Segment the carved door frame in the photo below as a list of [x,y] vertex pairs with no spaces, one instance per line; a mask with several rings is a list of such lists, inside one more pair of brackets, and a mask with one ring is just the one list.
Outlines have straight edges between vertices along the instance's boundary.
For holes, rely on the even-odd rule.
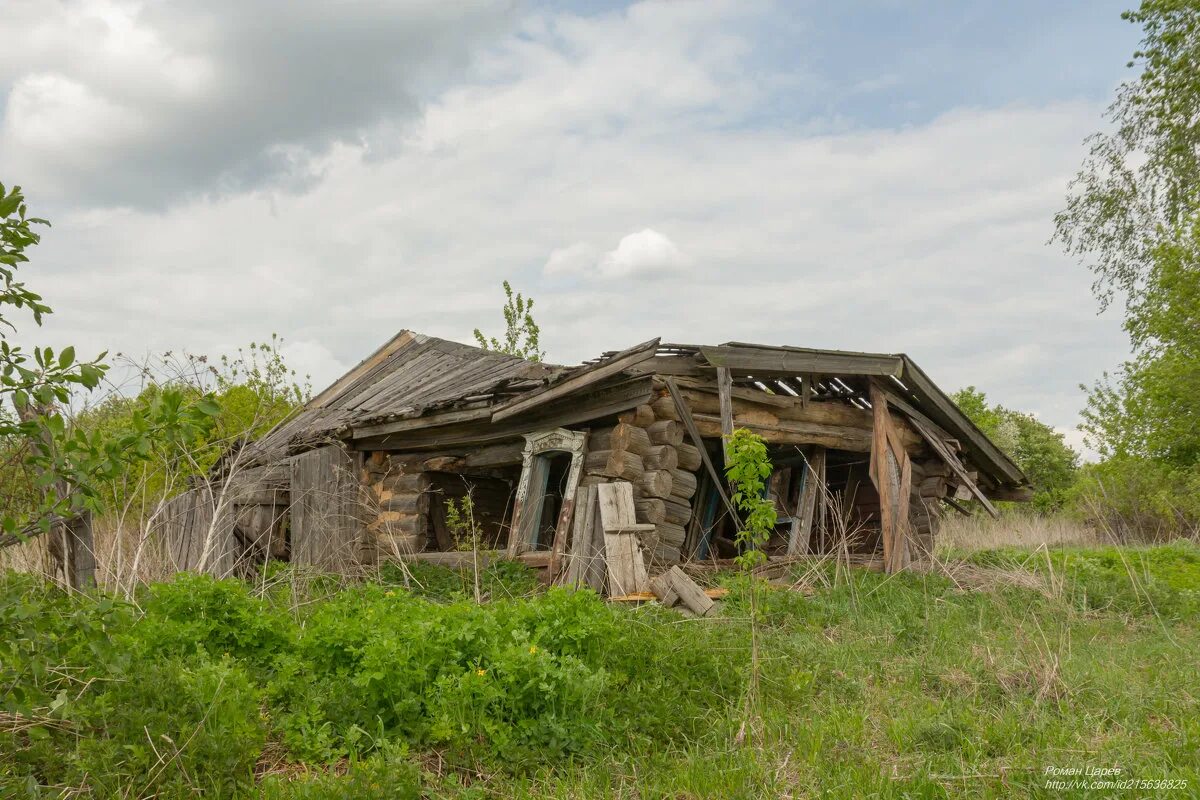
[[536,497],[530,502],[531,485],[536,472],[546,470],[546,461],[538,458],[548,453],[563,452],[570,454],[571,462],[561,508],[555,527],[550,566],[552,578],[565,545],[572,519],[575,496],[582,470],[586,450],[587,432],[558,428],[524,435],[526,442],[522,458],[522,471],[517,490],[509,539],[508,553],[511,558],[533,548],[532,536],[540,522],[540,506],[545,487],[540,485],[533,487]]

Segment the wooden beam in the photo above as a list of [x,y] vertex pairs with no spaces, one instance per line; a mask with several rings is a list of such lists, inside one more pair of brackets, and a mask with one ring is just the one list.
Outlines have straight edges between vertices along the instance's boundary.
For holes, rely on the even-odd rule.
[[490,407],[438,412],[432,414],[393,420],[374,424],[353,426],[349,438],[354,439],[362,439],[413,430],[419,430],[458,423],[489,419],[493,411]]
[[870,471],[870,476],[879,495],[881,531],[885,568],[890,574],[904,569],[908,566],[910,556],[909,541],[910,535],[909,510],[911,487],[911,465],[906,452],[899,444],[898,437],[893,430],[886,399],[880,389],[873,384],[871,388],[871,402],[874,418]]
[[718,367],[717,374],[722,437],[726,447],[733,432],[732,401],[731,395],[732,383],[732,377],[729,369],[722,367]]
[[900,356],[791,348],[777,348],[749,345],[730,344],[712,347],[700,347],[701,354],[712,366],[728,368],[736,372],[765,376],[785,375],[792,376],[808,373],[889,376],[899,377],[903,371],[903,361]]
[[934,450],[950,468],[961,484],[965,485],[991,516],[998,519],[1000,515],[998,511],[972,478],[957,457],[941,439],[920,420],[912,419],[913,424]]
[[1018,485],[1027,483],[1028,479],[1019,468],[1002,452],[912,360],[904,356],[904,370],[902,379],[923,406],[937,416],[936,421],[952,433],[965,437],[964,444],[973,461],[982,467],[988,467],[1003,478],[1005,482]]
[[558,383],[525,393],[495,408],[490,418],[495,422],[511,417],[573,393],[654,357],[659,341],[658,337],[630,348],[598,363],[573,371]]
[[683,423],[694,445],[699,451],[704,465],[709,474],[715,488],[729,512],[735,524],[740,527],[739,517],[724,487],[724,480],[711,461],[688,404],[673,378],[667,378],[666,383],[670,394],[673,399],[680,414]]

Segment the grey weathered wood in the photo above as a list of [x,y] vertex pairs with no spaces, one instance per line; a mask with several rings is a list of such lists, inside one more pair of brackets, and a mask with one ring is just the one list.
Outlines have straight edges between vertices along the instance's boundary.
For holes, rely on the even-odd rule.
[[810,542],[819,498],[825,489],[826,450],[818,446],[807,461],[789,534],[787,553],[790,556],[808,554],[810,547]]
[[734,520],[740,519],[724,487],[724,482],[708,455],[692,414],[687,402],[673,379],[669,377],[666,382],[670,393],[680,413],[682,423],[696,448],[717,492]]
[[964,443],[974,462],[986,466],[1003,476],[1011,484],[1019,485],[1027,483],[1027,478],[1016,465],[969,420],[953,402],[911,359],[904,357],[904,368],[902,378],[913,394],[942,426],[966,438]]
[[635,484],[640,494],[646,497],[652,497],[665,499],[671,496],[673,485],[672,471],[664,470],[651,470],[643,473]]
[[499,421],[517,415],[573,393],[653,357],[660,340],[656,338],[630,348],[598,363],[575,371],[557,383],[519,396],[494,408],[492,415],[492,421]]
[[650,440],[653,444],[677,446],[683,441],[684,427],[680,423],[672,420],[660,420],[653,423],[646,429]]
[[526,495],[521,502],[520,513],[516,514],[518,527],[510,538],[509,554],[514,556],[522,552],[535,549],[538,531],[542,522],[542,501],[545,495],[549,469],[549,461],[546,457],[534,456],[530,463]]
[[718,367],[717,373],[722,440],[727,444],[733,433],[733,417],[731,392],[732,388],[732,378],[730,370],[724,367]]
[[188,491],[166,502],[158,515],[155,526],[166,543],[168,555],[176,571],[200,571],[223,577],[233,572],[239,553],[234,537],[235,508],[227,501],[221,502],[220,497],[206,484]]
[[970,491],[993,518],[999,518],[999,512],[970,476],[968,471],[941,438],[932,431],[920,420],[912,419],[913,424],[933,449],[944,461],[962,484]]
[[83,590],[95,585],[96,560],[94,547],[93,518],[90,511],[85,511],[65,524],[67,544],[67,582],[73,589]]
[[677,456],[677,467],[693,473],[700,468],[703,463],[699,447],[695,445],[687,443],[682,443],[676,446]]
[[663,573],[653,577],[649,580],[650,590],[658,599],[660,603],[663,607],[670,608],[679,602],[679,596],[675,589],[668,573]]
[[854,375],[901,376],[904,366],[902,358],[896,355],[873,354],[791,348],[780,348],[732,343],[728,345],[714,347],[702,346],[700,351],[705,360],[716,367],[724,367],[740,373],[749,373],[759,376],[790,376],[811,373]]
[[708,597],[704,590],[689,577],[678,565],[674,565],[666,573],[673,589],[682,604],[699,616],[706,616],[711,613],[715,605],[714,601]]
[[340,447],[333,445],[315,449],[292,458],[291,493],[291,559],[294,564],[314,566],[335,571],[348,569],[357,563],[360,546],[365,536],[364,512],[356,468],[352,456]]
[[616,482],[596,486],[601,523],[604,532],[605,558],[608,570],[608,589],[610,595],[616,596],[648,591],[648,578],[638,532],[654,531],[654,524],[637,524],[631,484],[624,482]]
[[571,539],[568,548],[567,565],[562,581],[565,585],[577,587],[588,586],[599,593],[603,592],[604,570],[594,568],[593,561],[603,561],[603,552],[596,548],[595,527],[597,515],[597,491],[595,486],[580,486],[576,493],[576,511],[573,522]]

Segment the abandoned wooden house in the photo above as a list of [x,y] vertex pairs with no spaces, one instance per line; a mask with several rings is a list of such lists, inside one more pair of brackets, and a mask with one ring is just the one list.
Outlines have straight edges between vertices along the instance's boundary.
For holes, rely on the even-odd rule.
[[[1025,499],[1030,493],[1026,477],[907,356],[729,343],[715,346],[647,342],[573,368],[537,363],[404,330],[268,434],[229,456],[213,473],[213,480],[171,501],[162,525],[178,567],[231,574],[273,558],[339,571],[392,558],[463,562],[462,499],[468,496],[478,545],[543,568],[546,581],[584,583],[603,591],[616,561],[644,576],[646,567],[734,557],[739,520],[724,475],[722,437],[743,426],[767,442],[774,470],[768,487],[780,521],[768,547],[770,557],[837,554],[867,555],[892,572],[930,553],[940,514],[970,499],[995,514],[992,501]],[[612,592],[644,587],[640,576],[629,586],[607,588]],[[608,484],[624,492],[599,491]]]

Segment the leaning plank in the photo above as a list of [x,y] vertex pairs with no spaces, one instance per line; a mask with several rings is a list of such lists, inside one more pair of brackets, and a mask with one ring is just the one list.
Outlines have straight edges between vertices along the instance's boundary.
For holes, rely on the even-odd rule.
[[713,600],[709,598],[701,587],[681,570],[678,565],[670,567],[666,574],[681,603],[699,616],[707,616],[715,606]]
[[825,473],[826,451],[824,447],[818,447],[807,462],[789,534],[787,552],[789,556],[808,554],[810,547],[810,543],[818,497],[825,489]]
[[920,420],[913,418],[912,423],[934,450],[957,476],[960,482],[968,488],[989,514],[995,518],[999,518],[999,512],[970,476],[968,472],[956,456],[939,437]]
[[605,558],[607,563],[609,588],[610,593],[620,595],[648,591],[649,581],[637,534],[633,532],[610,532],[606,530],[604,534],[605,546]]
[[[724,482],[710,459],[685,398],[684,398],[673,378],[667,378],[666,382],[671,396],[675,402],[680,414],[682,422],[707,471],[726,508],[730,511],[732,519],[737,520],[739,516],[724,488]],[[681,446],[680,453],[684,452]]]
[[650,590],[663,606],[668,608],[676,604],[680,599],[678,594],[675,590],[668,573],[663,573],[650,579]]
[[593,365],[573,371],[569,376],[555,384],[523,394],[496,407],[492,415],[493,422],[511,417],[568,395],[654,357],[660,339],[655,338],[618,353]]

